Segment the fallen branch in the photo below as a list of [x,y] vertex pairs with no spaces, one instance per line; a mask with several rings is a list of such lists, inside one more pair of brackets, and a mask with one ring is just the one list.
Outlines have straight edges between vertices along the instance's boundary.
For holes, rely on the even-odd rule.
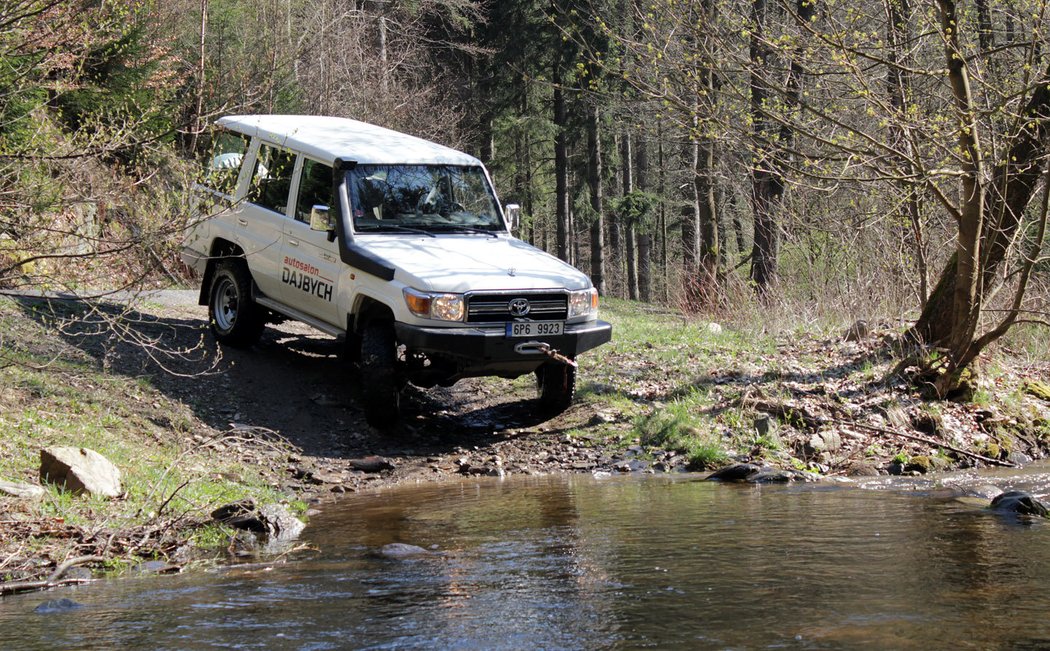
[[67,579],[55,582],[47,581],[13,582],[0,583],[0,596],[40,590],[44,590],[69,585],[77,585],[91,582],[95,579]]
[[834,425],[866,429],[871,431],[946,449],[960,455],[992,465],[1004,467],[1017,467],[1014,463],[993,458],[953,446],[949,444],[926,437],[861,423],[841,420],[819,416],[800,406],[778,402],[745,398],[738,401],[742,405],[747,406],[787,421],[796,426],[801,426],[813,430],[817,429],[821,426]]
[[67,585],[87,583],[94,579],[79,579],[79,578],[60,580],[63,575],[71,568],[78,565],[91,562],[100,562],[106,559],[100,556],[82,556],[66,560],[55,569],[47,579],[34,581],[19,581],[0,583],[0,596],[38,590],[42,590]]
[[834,424],[843,426],[860,428],[884,434],[918,442],[937,447],[941,447],[961,455],[993,465],[1004,467],[1017,467],[1014,463],[993,458],[956,447],[927,437],[901,432],[880,427],[861,423],[831,419],[822,419],[827,424]]

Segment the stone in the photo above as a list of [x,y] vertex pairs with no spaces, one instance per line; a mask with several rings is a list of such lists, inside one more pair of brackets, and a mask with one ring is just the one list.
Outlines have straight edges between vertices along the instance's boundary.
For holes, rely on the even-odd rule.
[[432,553],[421,547],[414,545],[402,543],[390,543],[383,546],[379,551],[379,555],[387,558],[400,559],[429,555]]
[[1029,394],[1045,401],[1050,402],[1050,384],[1037,380],[1030,380],[1024,384],[1024,391]]
[[902,469],[904,473],[915,472],[922,474],[934,471],[945,470],[950,463],[948,459],[938,456],[933,456],[919,455],[910,458]]
[[256,505],[253,499],[247,499],[231,503],[218,508],[211,513],[211,517],[216,521],[238,529],[253,531],[261,533],[266,530],[256,515]]
[[1016,451],[1011,451],[1006,460],[1018,466],[1022,466],[1032,462],[1032,458],[1028,455],[1022,452]]
[[715,322],[709,322],[706,327],[708,334],[714,335],[718,335],[722,334],[723,330],[722,326]]
[[51,447],[41,451],[40,481],[54,484],[76,494],[84,493],[109,497],[117,497],[123,493],[120,470],[101,454],[88,448],[66,447]]
[[305,528],[306,524],[297,518],[284,506],[280,504],[269,504],[259,508],[259,517],[263,524],[266,533],[271,541],[288,541],[296,539]]
[[879,475],[878,469],[870,463],[863,461],[856,461],[851,463],[847,469],[847,476],[864,477],[871,477]]
[[60,599],[44,601],[35,608],[33,612],[43,614],[65,612],[80,609],[84,605],[67,598]]
[[868,322],[863,320],[857,320],[848,328],[844,336],[845,341],[850,342],[856,342],[868,338],[871,334],[871,328]]
[[134,566],[130,571],[141,574],[173,574],[181,572],[181,566],[171,564],[164,561],[156,560],[151,560],[140,563]]
[[762,471],[762,468],[754,464],[742,463],[738,463],[726,467],[714,472],[706,478],[707,480],[718,481],[746,481],[751,476]]
[[38,485],[17,483],[0,480],[0,494],[21,498],[32,499],[41,497],[47,492],[44,488]]
[[748,483],[788,483],[794,481],[798,478],[792,471],[779,469],[764,469],[759,472],[752,475],[747,478]]
[[1045,504],[1027,492],[1010,490],[1002,493],[992,500],[989,508],[996,511],[1011,512],[1021,515],[1033,515],[1047,518],[1050,511]]
[[816,433],[809,438],[805,445],[805,453],[807,457],[814,457],[825,452],[835,452],[842,448],[842,439],[839,433],[833,430],[826,430],[821,432]]
[[89,568],[78,566],[74,566],[65,571],[65,572],[62,576],[63,580],[82,581],[91,581],[94,577],[93,573]]
[[270,542],[286,542],[297,538],[306,525],[292,514],[287,508],[279,504],[269,504],[257,508],[254,501],[249,499],[229,504],[212,511],[212,518],[234,528],[265,535]]
[[372,455],[358,459],[352,459],[347,462],[352,469],[367,473],[375,473],[387,470],[391,470],[395,468],[393,462],[388,459],[375,455]]

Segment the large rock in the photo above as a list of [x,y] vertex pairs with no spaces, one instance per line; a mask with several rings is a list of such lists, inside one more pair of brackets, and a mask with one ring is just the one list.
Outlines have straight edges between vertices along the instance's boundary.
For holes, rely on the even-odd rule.
[[110,497],[116,497],[122,494],[121,474],[118,468],[102,455],[90,449],[73,447],[54,447],[41,450],[41,458],[40,475],[41,481],[56,484],[73,493],[85,493]]
[[286,507],[278,504],[271,504],[258,507],[254,500],[249,499],[229,504],[213,511],[212,516],[214,520],[224,523],[232,527],[264,535],[271,542],[288,542],[296,539],[305,527],[304,523],[293,515]]
[[1004,492],[997,496],[991,501],[990,508],[999,511],[1016,513],[1020,515],[1032,515],[1042,517],[1050,516],[1050,509],[1034,496],[1026,492],[1012,490]]

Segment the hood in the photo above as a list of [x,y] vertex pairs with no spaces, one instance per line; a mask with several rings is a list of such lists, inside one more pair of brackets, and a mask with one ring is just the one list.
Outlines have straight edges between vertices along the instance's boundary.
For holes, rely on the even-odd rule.
[[461,293],[468,291],[559,289],[577,290],[591,287],[591,282],[585,274],[556,258],[520,240],[505,236],[494,237],[475,234],[440,234],[434,237],[410,235],[360,234],[354,239],[356,243],[387,262],[396,269],[395,279],[417,289],[429,291]]

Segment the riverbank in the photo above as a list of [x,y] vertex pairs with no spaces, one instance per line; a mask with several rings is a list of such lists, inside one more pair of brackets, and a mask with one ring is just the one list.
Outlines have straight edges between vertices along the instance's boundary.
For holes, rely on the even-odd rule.
[[259,345],[248,351],[218,349],[205,331],[205,312],[189,291],[126,297],[120,303],[0,297],[0,480],[38,484],[39,450],[56,444],[91,448],[110,458],[123,472],[125,493],[118,499],[74,498],[49,486],[41,499],[0,497],[0,583],[46,580],[65,562],[81,559],[90,572],[63,576],[84,578],[105,570],[121,571],[149,559],[164,561],[151,567],[175,569],[198,558],[252,553],[234,531],[212,519],[212,511],[230,502],[283,503],[299,517],[344,493],[467,475],[496,476],[566,472],[602,473],[704,471],[741,461],[788,470],[800,477],[918,473],[991,464],[1023,464],[1046,455],[1050,444],[1050,400],[1042,393],[1050,379],[1046,357],[1002,349],[993,352],[968,394],[953,401],[926,402],[919,390],[891,372],[901,360],[893,351],[896,328],[886,325],[768,334],[754,326],[689,319],[662,309],[620,301],[606,302],[602,315],[614,324],[614,342],[581,358],[577,400],[567,412],[552,418],[537,411],[531,378],[470,380],[449,389],[407,391],[403,424],[386,434],[368,427],[359,406],[357,370],[339,360],[336,342],[297,323],[270,326]]

